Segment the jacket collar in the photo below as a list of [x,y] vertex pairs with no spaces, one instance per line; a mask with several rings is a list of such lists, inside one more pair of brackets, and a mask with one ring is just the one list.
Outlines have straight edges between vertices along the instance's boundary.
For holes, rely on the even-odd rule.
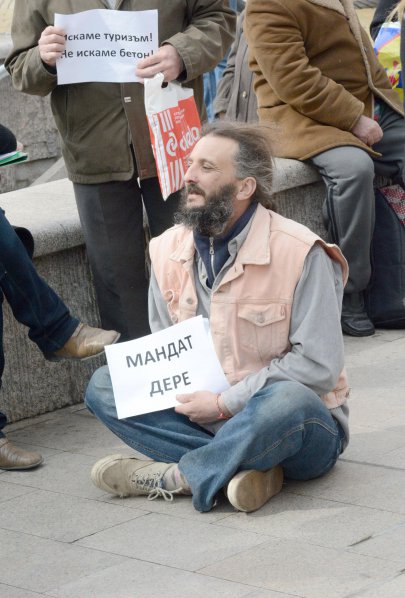
[[353,4],[353,0],[306,0],[315,5],[317,5],[329,9],[333,10],[342,14],[347,17],[351,29],[358,43],[362,46],[361,29],[360,24],[358,20],[357,14]]
[[[237,262],[241,264],[266,264],[270,262],[269,242],[266,242],[270,236],[271,212],[259,204],[252,219],[252,223],[246,239],[239,251],[237,257]],[[195,253],[194,236],[191,230],[184,229],[184,233],[175,251],[171,254],[170,259],[186,264],[194,260]]]
[[252,219],[252,223],[245,241],[239,250],[236,261],[243,265],[248,264],[253,264],[258,265],[270,263],[270,252],[268,239],[269,239],[271,228],[271,212],[259,204]]
[[333,10],[345,15],[345,11],[340,0],[306,0],[309,2],[316,5]]

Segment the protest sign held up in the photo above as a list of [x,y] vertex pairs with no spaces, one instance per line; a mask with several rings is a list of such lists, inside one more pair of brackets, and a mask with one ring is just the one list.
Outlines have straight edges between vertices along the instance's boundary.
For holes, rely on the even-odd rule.
[[200,315],[153,334],[134,340],[106,347],[106,354],[111,377],[118,417],[120,419],[150,412],[166,409],[177,405],[176,395],[201,390],[220,392],[230,387],[218,359],[208,329],[208,320],[204,320]]
[[57,63],[58,84],[89,82],[116,82],[121,83],[139,81],[135,74],[135,69],[139,60],[151,55],[158,49],[158,10],[134,11],[117,11],[105,9],[95,9],[69,15],[55,14],[55,25],[64,29],[66,36],[66,44],[65,51]]

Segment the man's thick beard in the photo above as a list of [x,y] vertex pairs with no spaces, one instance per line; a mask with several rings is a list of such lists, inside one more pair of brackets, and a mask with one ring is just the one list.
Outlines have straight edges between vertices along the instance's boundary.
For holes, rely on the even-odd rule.
[[[190,184],[187,188],[183,188],[179,211],[175,214],[174,219],[176,224],[182,224],[186,227],[204,236],[213,237],[219,237],[224,231],[228,222],[234,213],[233,199],[236,193],[236,186],[233,184],[224,185],[214,192],[207,196],[198,186]],[[188,207],[186,203],[187,199],[187,193],[197,192],[205,198],[205,205],[197,207]]]

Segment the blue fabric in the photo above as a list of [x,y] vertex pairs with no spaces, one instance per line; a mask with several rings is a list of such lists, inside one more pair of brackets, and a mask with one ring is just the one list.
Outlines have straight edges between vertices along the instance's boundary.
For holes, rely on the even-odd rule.
[[251,469],[265,471],[281,463],[286,478],[305,480],[323,475],[333,467],[342,449],[343,431],[319,397],[304,385],[294,382],[278,382],[264,388],[254,394],[244,409],[227,421],[214,436],[202,427],[171,409],[118,420],[108,367],[104,366],[95,372],[89,384],[85,399],[88,407],[107,427],[133,449],[156,461],[179,463],[179,467],[192,489],[194,507],[199,511],[208,511],[212,508],[216,495],[238,471]]
[[[52,353],[63,346],[73,333],[80,321],[71,316],[67,307],[59,297],[38,274],[23,244],[0,208],[0,385],[4,367],[3,328],[2,302],[5,297],[13,312],[14,317],[21,323],[29,327],[29,338],[38,345],[39,349],[45,354]],[[6,415],[0,412],[0,437],[4,436],[1,431],[7,423]]]
[[255,200],[249,206],[228,232],[222,236],[215,237],[213,241],[214,257],[214,273],[212,269],[210,250],[210,238],[194,232],[194,239],[197,250],[204,264],[207,275],[207,284],[211,289],[216,276],[220,271],[230,256],[228,246],[230,241],[237,236],[244,229],[256,210],[258,204]]

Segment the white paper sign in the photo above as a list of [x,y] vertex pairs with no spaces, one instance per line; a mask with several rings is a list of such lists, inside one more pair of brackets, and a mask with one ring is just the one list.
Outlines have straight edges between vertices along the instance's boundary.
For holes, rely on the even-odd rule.
[[58,84],[89,82],[135,82],[140,80],[135,74],[135,69],[139,60],[156,52],[158,48],[158,10],[134,11],[120,11],[104,9],[95,9],[69,15],[55,14],[54,25],[64,29],[66,36],[65,52],[57,62],[57,67]]
[[198,315],[159,332],[134,340],[105,347],[111,377],[118,417],[119,419],[169,408],[179,404],[176,398],[177,394],[190,393],[200,390],[207,390],[217,393],[227,389],[229,385],[217,357],[209,331],[207,320]]

